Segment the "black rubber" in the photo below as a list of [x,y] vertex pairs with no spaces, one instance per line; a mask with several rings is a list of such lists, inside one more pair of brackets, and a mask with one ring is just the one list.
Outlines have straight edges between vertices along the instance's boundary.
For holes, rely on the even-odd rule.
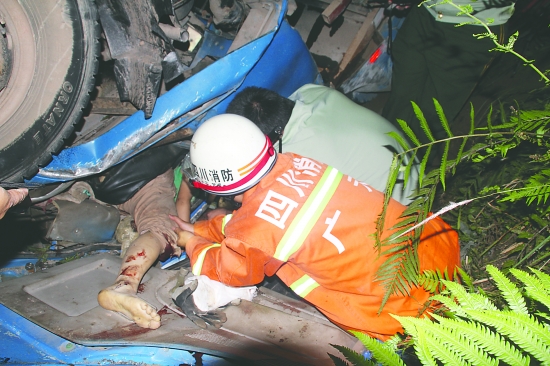
[[[72,57],[61,87],[56,93],[48,97],[52,101],[40,100],[47,107],[39,118],[26,118],[25,113],[16,114],[13,121],[0,121],[0,123],[24,124],[26,130],[17,136],[13,136],[12,142],[0,148],[0,181],[18,182],[33,176],[37,172],[39,167],[47,165],[51,160],[51,155],[58,152],[63,146],[63,141],[72,133],[75,123],[79,122],[82,117],[83,109],[88,105],[90,98],[90,93],[94,87],[99,60],[100,45],[99,40],[100,29],[97,16],[97,10],[93,0],[62,0],[64,17],[72,23],[72,44],[73,50]],[[68,27],[63,28],[60,24],[48,24],[47,14],[43,15],[35,13],[29,17],[33,33],[42,26],[46,26],[50,29],[59,29],[58,32],[66,31]],[[34,77],[29,93],[42,89],[46,91],[47,85],[37,85]],[[39,42],[60,42],[56,37],[50,37],[43,39],[35,35]],[[37,48],[36,61],[40,62],[41,58],[40,51],[48,46],[41,44]],[[42,2],[55,3],[59,0],[40,0]],[[9,28],[17,25],[7,24]],[[55,85],[61,83],[58,78]],[[26,7],[24,0],[22,7]]]

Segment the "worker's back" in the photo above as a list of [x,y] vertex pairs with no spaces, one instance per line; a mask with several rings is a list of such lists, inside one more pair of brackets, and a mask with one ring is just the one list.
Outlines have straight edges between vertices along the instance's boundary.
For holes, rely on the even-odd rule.
[[[385,189],[394,152],[403,152],[402,148],[395,139],[387,135],[388,131],[402,134],[387,120],[374,112],[355,103],[338,91],[322,86],[309,84],[300,88],[289,98],[296,103],[282,137],[283,152],[292,152],[303,156],[307,156],[335,167],[339,170],[383,192]],[[409,197],[417,187],[418,177],[418,167],[413,165],[407,185],[403,191],[403,184],[398,184],[394,189],[393,198],[404,204],[411,203]]]

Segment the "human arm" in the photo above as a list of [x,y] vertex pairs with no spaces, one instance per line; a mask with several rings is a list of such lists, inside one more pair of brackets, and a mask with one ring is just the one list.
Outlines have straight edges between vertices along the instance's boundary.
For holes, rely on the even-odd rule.
[[186,222],[190,222],[190,210],[192,194],[190,189],[185,180],[182,180],[177,196],[176,201],[176,210],[179,218]]
[[[191,261],[193,274],[197,275],[205,275],[214,280],[221,282],[226,285],[237,287],[255,285],[259,283],[264,279],[265,275],[264,269],[274,265],[279,267],[283,263],[273,258],[268,254],[257,248],[247,243],[235,238],[226,238],[222,241],[218,243],[212,242],[196,234],[187,244],[186,251]],[[272,262],[278,262],[276,265]]]
[[28,188],[21,188],[6,190],[0,186],[0,219],[2,219],[6,213],[8,209],[18,204],[23,201],[28,194]]
[[185,249],[188,241],[194,236],[194,225],[188,222],[186,222],[179,217],[174,216],[169,214],[169,218],[177,224],[177,226],[174,230],[178,237],[177,241],[177,245],[183,249]]
[[177,224],[175,231],[178,236],[178,246],[182,248],[186,248],[187,242],[195,235],[195,227],[197,226],[199,231],[198,235],[202,236],[208,240],[215,242],[220,242],[224,239],[223,230],[222,228],[226,220],[225,216],[219,216],[207,221],[200,221],[195,224],[192,224],[184,221],[180,218],[169,214],[170,219]]

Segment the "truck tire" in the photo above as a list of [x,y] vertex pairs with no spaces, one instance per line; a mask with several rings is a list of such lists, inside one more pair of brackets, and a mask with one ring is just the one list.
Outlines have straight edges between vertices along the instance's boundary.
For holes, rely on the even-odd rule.
[[60,151],[64,140],[73,131],[74,125],[81,119],[83,110],[88,104],[95,80],[99,59],[99,27],[96,7],[92,0],[0,0],[0,17],[3,21],[2,50],[0,54],[0,128],[0,181],[17,182],[33,176],[42,167],[51,161],[51,154]]

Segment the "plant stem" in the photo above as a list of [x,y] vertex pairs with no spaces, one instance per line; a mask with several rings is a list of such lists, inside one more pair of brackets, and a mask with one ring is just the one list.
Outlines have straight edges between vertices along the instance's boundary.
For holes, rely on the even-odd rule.
[[[451,5],[464,14],[475,21],[476,23],[481,25],[485,28],[494,44],[496,45],[496,49],[502,52],[506,53],[510,53],[522,60],[526,64],[539,74],[546,84],[550,84],[550,79],[535,66],[532,61],[527,60],[525,57],[513,50],[512,45],[508,47],[501,45],[497,40],[498,37],[493,33],[487,24],[483,22],[479,19],[471,14],[467,12],[461,7],[455,4],[451,0],[445,3],[447,3]],[[516,31],[516,38],[518,33]]]

